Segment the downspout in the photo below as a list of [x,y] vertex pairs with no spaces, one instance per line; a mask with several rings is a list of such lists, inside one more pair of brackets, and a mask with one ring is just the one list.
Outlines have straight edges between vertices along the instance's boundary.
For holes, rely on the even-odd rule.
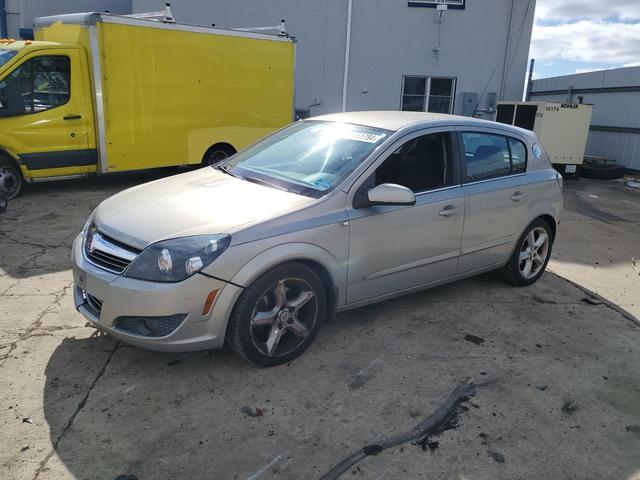
[[506,76],[506,72],[508,59],[508,55],[511,41],[512,23],[514,11],[516,0],[512,0],[508,24],[507,38],[504,55],[503,63],[503,67],[500,86],[500,91],[499,100],[503,100],[504,96],[504,87]]
[[6,0],[0,0],[0,38],[4,38],[8,37],[6,15]]
[[342,96],[342,111],[345,112],[347,104],[348,76],[349,74],[350,48],[351,39],[352,19],[352,14],[353,0],[348,0],[347,21],[345,52],[344,67],[343,87]]

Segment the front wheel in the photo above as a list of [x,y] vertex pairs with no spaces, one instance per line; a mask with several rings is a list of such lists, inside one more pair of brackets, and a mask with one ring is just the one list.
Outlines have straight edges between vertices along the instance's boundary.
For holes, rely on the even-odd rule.
[[542,219],[537,219],[529,225],[519,240],[515,249],[508,263],[503,270],[503,274],[507,281],[517,286],[526,286],[535,283],[542,275],[547,265],[550,258],[553,242],[553,233],[548,223]]
[[227,339],[231,348],[249,362],[259,366],[268,367],[288,362],[301,355],[312,342],[327,314],[326,295],[322,281],[313,270],[301,264],[294,263],[276,267],[259,278],[243,291],[235,306],[230,319]]
[[23,187],[23,178],[19,167],[13,162],[0,155],[0,193],[4,194],[9,201],[20,195]]

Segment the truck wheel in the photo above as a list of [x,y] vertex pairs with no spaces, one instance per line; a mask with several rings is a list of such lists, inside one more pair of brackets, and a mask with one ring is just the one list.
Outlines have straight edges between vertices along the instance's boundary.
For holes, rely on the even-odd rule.
[[236,152],[231,146],[219,144],[212,147],[207,151],[204,157],[202,162],[203,166],[214,166],[221,162],[227,158],[235,154]]
[[0,156],[0,193],[3,193],[7,200],[10,200],[18,196],[22,191],[23,185],[24,183],[21,171],[17,164],[3,156]]

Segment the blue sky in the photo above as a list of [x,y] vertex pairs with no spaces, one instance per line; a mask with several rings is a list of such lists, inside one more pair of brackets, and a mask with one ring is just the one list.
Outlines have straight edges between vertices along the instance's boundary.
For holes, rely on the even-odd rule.
[[536,59],[535,78],[539,78],[628,66],[640,66],[640,0],[537,0],[536,13],[531,50],[531,57]]

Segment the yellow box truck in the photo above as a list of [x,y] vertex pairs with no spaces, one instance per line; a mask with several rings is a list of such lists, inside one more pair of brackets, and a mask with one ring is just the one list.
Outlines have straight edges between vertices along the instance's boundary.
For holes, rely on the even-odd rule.
[[293,120],[295,40],[282,31],[276,34],[178,24],[172,21],[97,13],[87,13],[38,18],[35,23],[35,41],[0,40],[0,187],[10,199],[18,194],[23,182],[162,167],[216,162]]

